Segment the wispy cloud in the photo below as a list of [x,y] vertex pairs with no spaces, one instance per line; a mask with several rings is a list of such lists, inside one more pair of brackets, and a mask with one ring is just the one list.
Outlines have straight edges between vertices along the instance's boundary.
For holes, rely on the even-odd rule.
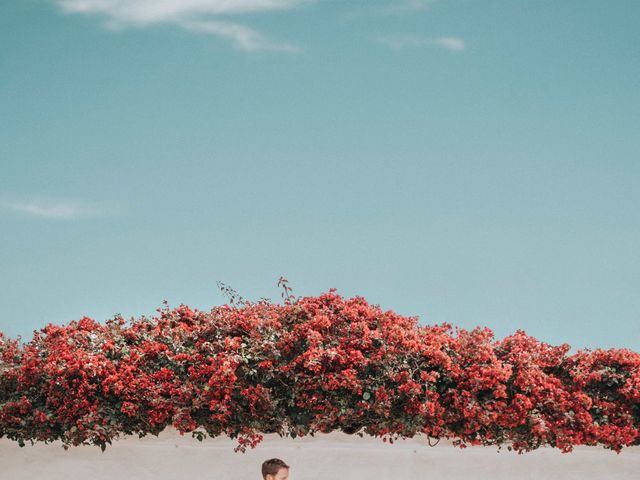
[[184,28],[196,32],[200,32],[215,35],[230,41],[235,48],[250,52],[264,50],[288,52],[301,52],[300,48],[294,45],[274,42],[255,30],[240,24],[225,22],[212,21],[197,21],[185,22],[180,25]]
[[18,214],[24,216],[49,220],[66,221],[97,217],[115,213],[117,209],[101,206],[90,202],[66,201],[38,198],[17,200],[15,199],[0,199],[0,209]]
[[454,37],[439,37],[433,40],[434,44],[451,51],[463,51],[466,47],[464,40],[460,38]]
[[455,37],[443,37],[431,38],[418,35],[389,35],[375,39],[380,43],[384,44],[393,49],[400,50],[398,49],[432,46],[440,47],[452,52],[460,52],[464,50],[466,46],[463,39]]
[[[298,53],[302,49],[293,44],[276,41],[238,19],[245,15],[288,10],[310,4],[321,2],[323,0],[48,0],[58,5],[65,13],[72,14],[92,15],[103,18],[105,26],[113,30],[120,30],[130,28],[142,28],[163,25],[171,25],[191,32],[216,36],[228,42],[236,49],[248,52],[267,51]],[[429,38],[415,35],[396,35],[376,38],[379,41],[394,49],[400,49],[410,47],[437,46],[453,52],[458,52],[465,49],[464,41],[460,38],[450,37]],[[368,4],[360,12],[369,14],[404,14],[428,9],[437,0],[388,0],[388,3]]]
[[264,50],[287,51],[292,53],[300,49],[290,44],[276,42],[257,31],[241,23],[220,18],[245,14],[290,9],[303,4],[311,3],[316,0],[52,0],[68,13],[74,14],[97,15],[104,17],[106,26],[113,29],[138,28],[164,24],[174,25],[184,29],[214,35],[229,41],[235,48],[250,52]]
[[429,9],[437,0],[389,0],[383,3],[377,2],[344,2],[351,8],[341,15],[341,21],[350,21],[373,16],[387,16],[391,15],[398,16],[410,14]]
[[432,5],[436,0],[398,0],[388,5],[384,10],[389,13],[404,13],[417,11],[426,9]]

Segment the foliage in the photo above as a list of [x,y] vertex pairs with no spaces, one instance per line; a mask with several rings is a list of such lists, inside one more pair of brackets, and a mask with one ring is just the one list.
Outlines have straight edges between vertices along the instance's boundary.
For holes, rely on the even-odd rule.
[[317,297],[294,298],[284,278],[279,283],[284,289],[282,306],[263,299],[253,304],[239,297],[230,287],[222,286],[231,303],[203,312],[182,305],[172,309],[166,304],[151,318],[143,317],[126,321],[120,315],[102,324],[86,317],[63,326],[47,325],[24,345],[0,333],[0,435],[21,443],[62,440],[63,446],[94,444],[103,448],[121,435],[156,435],[170,425],[199,439],[227,435],[238,440],[237,452],[255,447],[268,432],[293,437],[337,430],[380,437],[387,441],[422,434],[432,438],[454,438],[454,445],[506,445],[521,454],[547,444],[569,453],[575,445],[602,445],[619,453],[623,446],[640,445],[640,354],[625,349],[582,351],[567,357],[569,345],[549,346],[520,331],[497,342],[488,328],[454,329],[448,324],[420,326],[416,317],[404,317],[368,303],[362,296],[344,300],[334,289]]

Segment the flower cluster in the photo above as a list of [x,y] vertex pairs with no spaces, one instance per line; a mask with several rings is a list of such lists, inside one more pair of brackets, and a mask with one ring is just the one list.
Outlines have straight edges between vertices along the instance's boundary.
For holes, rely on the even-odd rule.
[[420,434],[435,438],[454,438],[454,445],[504,445],[522,454],[547,444],[568,453],[576,445],[602,445],[619,453],[624,446],[640,445],[640,354],[627,350],[584,350],[567,357],[569,345],[550,346],[520,331],[499,341],[488,328],[454,329],[448,324],[421,326],[415,317],[404,317],[368,303],[361,296],[345,300],[332,289],[326,294],[275,304],[268,301],[218,306],[207,312],[181,307],[157,309],[157,316],[126,320],[118,316],[102,324],[86,317],[63,326],[47,325],[24,344],[0,334],[0,436],[24,443],[62,440],[63,446],[93,444],[103,448],[121,435],[156,435],[169,426],[198,438],[223,435],[238,439],[237,451],[255,447],[268,432],[293,437],[337,430],[380,437],[387,442]]

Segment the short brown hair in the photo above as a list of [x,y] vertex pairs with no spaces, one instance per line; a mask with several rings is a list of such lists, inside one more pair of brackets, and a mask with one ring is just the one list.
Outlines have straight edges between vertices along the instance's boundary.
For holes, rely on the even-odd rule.
[[265,461],[262,465],[262,475],[265,480],[267,475],[274,475],[274,476],[278,473],[281,468],[289,469],[290,467],[283,461],[277,458],[273,458]]

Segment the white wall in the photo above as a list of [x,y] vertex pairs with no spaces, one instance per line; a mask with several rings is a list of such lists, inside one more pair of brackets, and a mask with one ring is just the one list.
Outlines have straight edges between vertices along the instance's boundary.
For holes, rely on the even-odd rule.
[[293,440],[270,435],[255,449],[244,454],[232,452],[236,442],[226,438],[208,439],[201,443],[187,435],[182,437],[173,430],[167,430],[158,437],[128,438],[116,442],[103,453],[98,447],[73,447],[66,451],[58,444],[21,447],[5,439],[0,440],[0,479],[15,480],[108,480],[190,480],[194,479],[261,480],[260,465],[266,458],[279,457],[292,466],[289,480],[338,479],[375,479],[412,480],[416,479],[469,480],[534,479],[538,480],[579,479],[636,480],[640,478],[640,447],[624,449],[619,455],[601,447],[576,447],[573,453],[563,454],[557,449],[545,448],[519,455],[504,448],[498,453],[496,447],[477,446],[459,450],[443,439],[434,447],[428,447],[425,438],[414,438],[389,445],[378,439],[335,433]]

